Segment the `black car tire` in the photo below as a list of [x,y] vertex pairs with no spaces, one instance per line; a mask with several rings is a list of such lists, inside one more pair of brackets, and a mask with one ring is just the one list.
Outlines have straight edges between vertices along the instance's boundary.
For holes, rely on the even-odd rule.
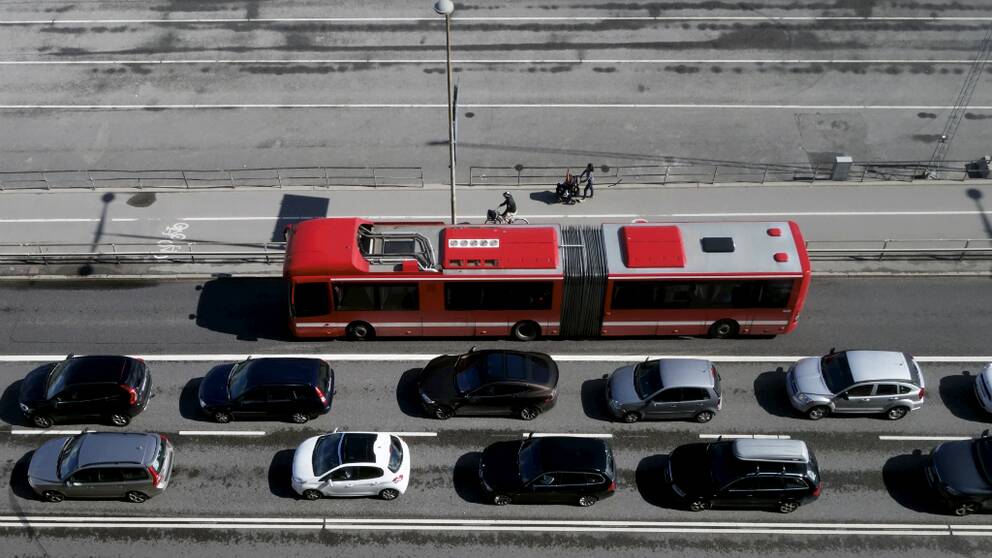
[[214,421],[218,423],[225,424],[231,422],[232,418],[231,414],[227,412],[220,411],[213,413],[212,417]]
[[694,420],[699,423],[707,423],[711,421],[714,417],[714,413],[711,411],[701,411],[695,415]]
[[578,505],[581,507],[589,507],[595,504],[598,500],[597,496],[586,495],[582,496],[578,499]]
[[703,511],[709,509],[710,504],[707,500],[697,499],[692,501],[689,505],[689,510],[694,512],[698,512]]
[[354,341],[362,341],[370,339],[375,336],[375,331],[372,325],[371,325],[366,322],[357,321],[349,324],[346,329],[346,337]]
[[512,503],[512,498],[506,495],[498,494],[493,497],[493,504],[497,506],[504,506]]
[[519,341],[534,341],[540,334],[540,326],[536,323],[532,321],[523,321],[515,323],[511,331],[512,336]]
[[389,501],[394,500],[400,495],[398,490],[394,489],[384,489],[379,492],[379,497],[383,500]]
[[441,420],[446,420],[454,416],[454,411],[449,407],[440,405],[435,407],[434,408],[432,414],[436,419]]
[[723,319],[713,323],[709,329],[709,337],[719,339],[727,339],[737,337],[739,330],[739,325],[736,321],[729,319]]
[[305,413],[301,412],[297,412],[292,414],[290,418],[291,421],[297,424],[303,424],[307,422],[310,417]]
[[43,499],[47,502],[53,503],[57,503],[61,502],[65,500],[65,496],[63,493],[56,491],[45,491],[42,495]]
[[630,424],[638,422],[641,418],[640,414],[636,412],[626,412],[622,417],[623,422]]
[[121,413],[113,413],[108,416],[108,421],[113,425],[119,427],[125,427],[130,423],[131,417],[125,414]]
[[794,501],[786,501],[780,503],[778,508],[780,513],[786,514],[791,513],[795,511],[799,508],[800,504]]
[[829,413],[829,408],[825,406],[815,406],[807,411],[807,417],[811,420],[818,420],[828,415]]
[[890,420],[898,420],[904,417],[909,413],[909,408],[902,406],[898,406],[890,409],[886,412],[886,417]]
[[142,503],[146,501],[149,497],[145,494],[141,492],[135,491],[131,491],[126,494],[127,500],[132,503]]
[[517,413],[518,417],[522,420],[529,421],[534,419],[540,414],[540,410],[538,408],[531,406],[527,406],[519,409]]
[[48,428],[52,426],[54,422],[51,418],[45,415],[33,415],[31,418],[34,425],[39,428]]
[[314,489],[308,489],[303,492],[302,495],[303,498],[310,501],[320,500],[323,494],[319,491]]

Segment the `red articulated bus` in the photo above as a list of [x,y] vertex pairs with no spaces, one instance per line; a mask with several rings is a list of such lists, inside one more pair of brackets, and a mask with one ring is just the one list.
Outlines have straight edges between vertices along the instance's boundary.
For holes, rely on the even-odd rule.
[[583,337],[604,336],[705,335],[722,338],[744,335],[774,335],[789,332],[795,327],[808,290],[811,272],[803,238],[795,222],[712,222],[603,224],[596,226],[529,225],[446,225],[442,223],[373,222],[359,218],[327,218],[306,221],[288,227],[284,276],[290,287],[290,327],[295,336],[364,339],[376,336],[509,336],[525,341],[541,336]]

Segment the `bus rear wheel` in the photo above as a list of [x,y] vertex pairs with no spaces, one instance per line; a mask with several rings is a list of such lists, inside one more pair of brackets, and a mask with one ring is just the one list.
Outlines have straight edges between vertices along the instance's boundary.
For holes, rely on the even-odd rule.
[[532,321],[521,321],[514,325],[511,331],[512,336],[519,341],[534,341],[540,334],[540,326],[536,323]]
[[359,321],[357,322],[353,322],[346,327],[346,334],[347,338],[357,341],[367,340],[373,338],[375,334],[374,328],[369,323]]
[[739,331],[739,325],[736,321],[729,319],[725,319],[715,322],[709,329],[709,338],[726,339],[736,337]]

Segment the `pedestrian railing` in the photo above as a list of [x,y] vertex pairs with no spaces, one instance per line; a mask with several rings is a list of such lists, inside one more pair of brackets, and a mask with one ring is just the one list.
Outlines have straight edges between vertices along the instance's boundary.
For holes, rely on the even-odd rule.
[[906,260],[913,259],[922,260],[926,259],[937,260],[992,259],[992,239],[887,239],[883,240],[810,241],[806,243],[810,258],[816,260],[872,260],[895,259]]
[[247,188],[311,188],[316,189],[340,186],[373,187],[424,187],[423,169],[419,167],[336,167],[322,166],[318,167],[252,168],[222,170],[97,170],[7,171],[0,172],[0,190],[45,190],[79,188],[98,189],[122,188],[145,189],[177,189],[181,190]]

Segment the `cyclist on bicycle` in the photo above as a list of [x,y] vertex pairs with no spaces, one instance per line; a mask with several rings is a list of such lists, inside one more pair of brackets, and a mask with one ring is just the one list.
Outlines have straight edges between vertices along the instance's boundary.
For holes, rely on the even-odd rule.
[[507,223],[512,223],[517,209],[516,202],[508,190],[503,193],[504,200],[503,203],[496,207],[498,209],[505,206],[505,210],[501,214],[501,218]]

